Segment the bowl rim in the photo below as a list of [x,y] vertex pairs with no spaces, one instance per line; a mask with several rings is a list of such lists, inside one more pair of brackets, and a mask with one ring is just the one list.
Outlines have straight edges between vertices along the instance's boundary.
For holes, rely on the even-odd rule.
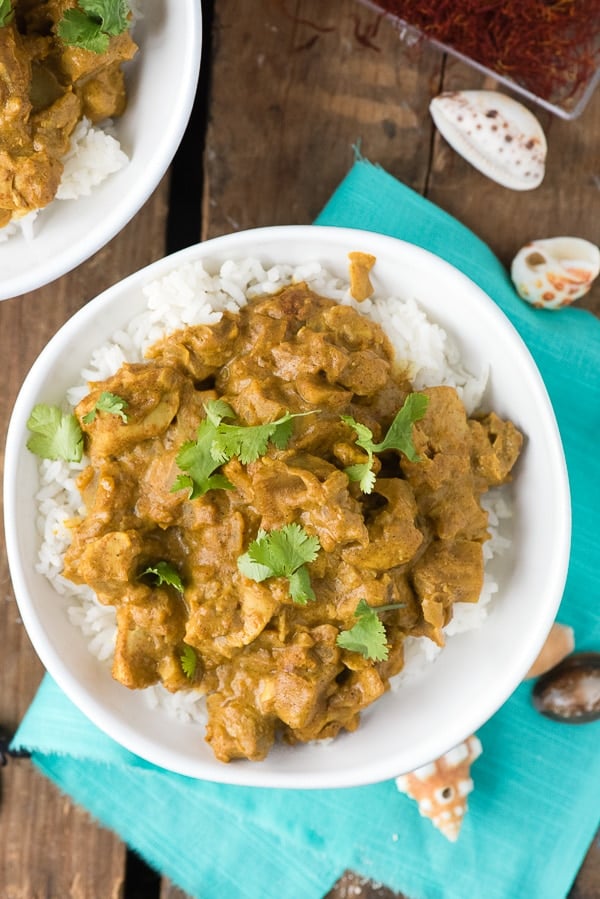
[[[294,225],[258,228],[214,238],[159,259],[106,289],[67,320],[46,345],[30,368],[15,403],[7,432],[4,479],[6,549],[15,595],[24,625],[36,652],[49,673],[75,705],[102,730],[129,751],[155,765],[193,778],[238,785],[312,789],[316,788],[356,786],[385,780],[432,760],[482,726],[503,704],[515,690],[538,653],[555,618],[566,580],[570,552],[571,510],[567,467],[559,431],[550,399],[533,357],[515,328],[499,307],[480,287],[457,268],[429,251],[403,240],[358,229],[313,225]],[[548,452],[554,475],[555,507],[563,513],[552,522],[555,549],[548,561],[546,577],[552,573],[553,595],[534,622],[533,635],[515,663],[512,679],[494,687],[494,693],[476,713],[468,709],[463,722],[445,740],[432,733],[423,752],[413,758],[414,764],[395,767],[390,760],[383,767],[379,760],[365,759],[351,771],[306,771],[301,774],[284,770],[260,769],[263,764],[254,762],[212,766],[187,764],[168,749],[156,745],[129,725],[115,719],[111,711],[83,688],[75,674],[65,666],[39,622],[27,590],[16,530],[11,523],[17,520],[18,488],[14,473],[24,446],[25,424],[43,381],[44,369],[70,337],[115,302],[122,293],[162,276],[175,267],[196,259],[224,258],[231,247],[231,258],[243,257],[246,245],[264,244],[266,253],[270,241],[286,241],[290,244],[309,238],[321,241],[325,254],[340,246],[360,246],[368,251],[371,243],[408,252],[423,265],[433,264],[463,285],[484,304],[492,318],[518,344],[533,376],[529,387],[543,413],[548,432],[553,436]]]
[[[6,279],[0,278],[0,301],[15,298],[31,291],[45,287],[76,268],[104,247],[117,236],[140,210],[155,190],[169,167],[184,135],[193,107],[199,78],[203,39],[203,20],[200,0],[185,0],[183,10],[190,20],[186,32],[191,38],[184,46],[180,57],[181,67],[181,85],[173,99],[171,115],[176,126],[168,131],[163,131],[162,138],[144,171],[145,179],[137,181],[132,189],[123,195],[123,202],[117,204],[99,220],[91,232],[87,232],[83,241],[66,246],[52,258],[44,260],[42,264],[45,273],[41,282],[39,276],[39,266],[32,265]],[[5,244],[10,247],[10,237]]]

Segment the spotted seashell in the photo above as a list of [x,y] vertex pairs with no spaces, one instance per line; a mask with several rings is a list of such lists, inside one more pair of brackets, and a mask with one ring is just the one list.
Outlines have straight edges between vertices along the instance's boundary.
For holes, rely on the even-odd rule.
[[437,128],[453,149],[484,174],[505,187],[521,191],[535,188],[543,181],[547,148],[545,135],[537,118],[523,105],[505,94],[493,91],[459,91],[444,93],[433,99],[430,104],[430,111]]
[[543,240],[535,240],[523,247],[515,257],[511,266],[511,277],[518,293],[526,301],[539,308],[556,309],[570,304],[588,292],[592,283],[600,272],[600,249],[588,241],[579,238],[557,237]]
[[422,816],[429,818],[448,840],[455,842],[458,838],[462,822],[467,810],[467,797],[473,789],[473,781],[470,776],[471,763],[482,753],[481,743],[476,736],[471,736],[467,740],[450,750],[437,760],[421,767],[408,774],[397,777],[396,782],[398,789],[417,801],[418,807]]

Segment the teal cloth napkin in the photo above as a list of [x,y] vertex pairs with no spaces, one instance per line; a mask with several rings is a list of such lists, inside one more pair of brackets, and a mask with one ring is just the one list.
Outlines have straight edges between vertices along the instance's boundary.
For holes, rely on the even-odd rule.
[[[531,708],[529,684],[522,684],[497,714],[478,732],[484,751],[472,768],[475,788],[458,842],[451,844],[419,813],[415,802],[398,792],[393,781],[353,789],[300,791],[231,787],[188,779],[158,769],[125,751],[93,726],[46,677],[14,740],[14,746],[31,749],[34,763],[56,784],[184,890],[199,899],[321,899],[347,868],[417,899],[556,899],[567,894],[597,828],[600,803],[600,723],[574,727],[545,720]],[[573,500],[573,549],[559,620],[574,627],[579,650],[600,650],[600,628],[596,533],[600,491],[597,465],[600,424],[600,322],[585,311],[572,308],[557,312],[536,311],[517,298],[505,270],[486,245],[464,226],[369,162],[358,160],[319,217],[318,224],[363,228],[399,237],[433,251],[466,273],[494,298],[520,332],[535,357],[554,404],[565,447]]]

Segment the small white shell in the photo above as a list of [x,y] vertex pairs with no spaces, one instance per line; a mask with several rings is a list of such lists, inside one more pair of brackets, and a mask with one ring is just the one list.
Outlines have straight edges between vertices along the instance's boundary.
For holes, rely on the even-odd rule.
[[557,237],[543,240],[535,240],[523,247],[515,257],[511,266],[511,278],[520,297],[538,308],[555,309],[567,306],[588,292],[592,283],[600,272],[600,249],[588,241],[579,238]]
[[437,128],[453,149],[484,174],[504,186],[516,190],[528,190],[539,186],[544,177],[547,146],[543,129],[535,116],[524,106],[507,95],[493,91],[460,91],[444,93],[433,99],[430,104],[430,112]]

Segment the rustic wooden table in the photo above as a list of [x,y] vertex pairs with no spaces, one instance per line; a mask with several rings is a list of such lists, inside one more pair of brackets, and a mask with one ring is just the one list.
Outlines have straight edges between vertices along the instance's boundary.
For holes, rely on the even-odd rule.
[[[568,123],[536,109],[548,136],[549,148],[546,177],[539,189],[526,193],[509,192],[483,177],[450,149],[432,127],[427,104],[442,89],[493,87],[474,71],[428,47],[406,48],[391,25],[352,0],[326,4],[319,0],[211,0],[205,3],[204,59],[196,106],[185,139],[170,171],[140,213],[109,245],[72,273],[35,292],[0,303],[0,357],[7,363],[0,398],[0,418],[4,434],[14,399],[28,369],[41,348],[70,315],[107,286],[172,250],[227,232],[264,225],[311,223],[351,166],[354,146],[359,142],[363,154],[455,216],[487,242],[505,264],[531,238],[567,234],[598,242],[599,200],[600,90],[579,119]],[[2,773],[0,816],[0,895],[9,899],[176,899],[184,896],[177,888],[143,866],[112,833],[99,827],[36,772],[27,760],[10,760]],[[20,622],[12,593],[5,554],[0,552],[0,628],[5,653],[0,691],[0,725],[9,732],[16,729],[44,673]],[[571,899],[589,899],[600,894],[600,845],[593,845],[571,892]],[[393,897],[388,890],[347,872],[328,897]],[[599,281],[580,305],[600,314]]]

